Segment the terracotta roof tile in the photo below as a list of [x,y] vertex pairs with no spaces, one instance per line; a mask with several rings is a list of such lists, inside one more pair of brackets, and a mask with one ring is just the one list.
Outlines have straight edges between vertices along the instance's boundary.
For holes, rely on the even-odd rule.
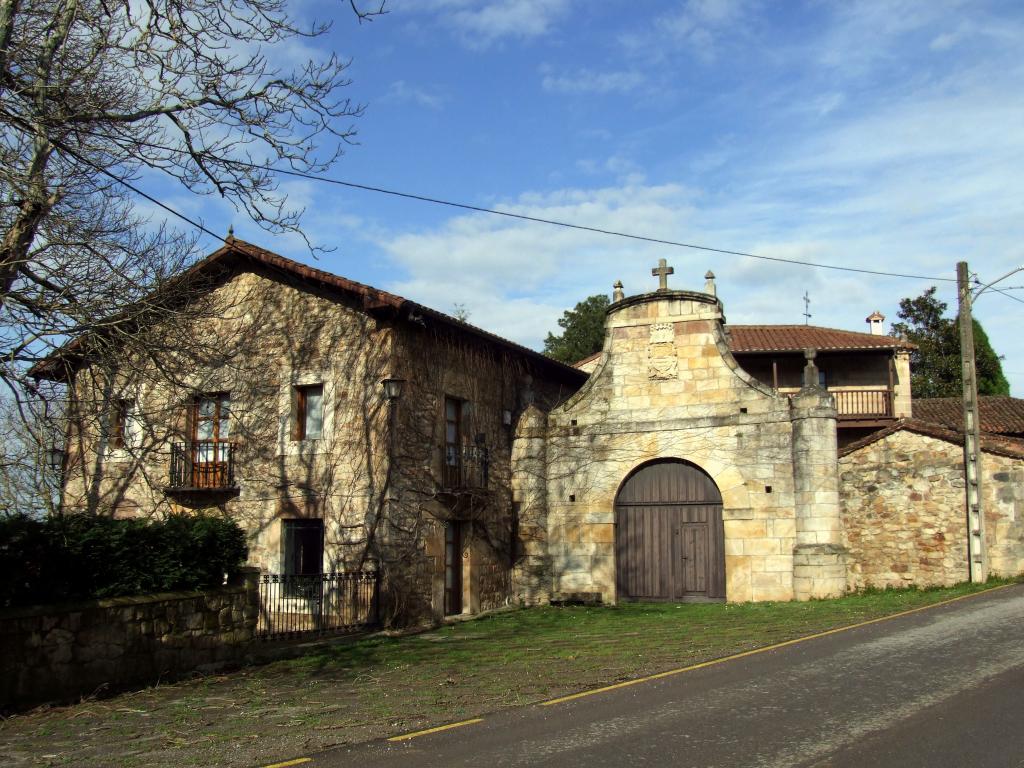
[[573,367],[580,368],[585,365],[599,358],[604,350],[600,350],[584,358],[573,363]]
[[[922,421],[918,419],[900,419],[890,426],[872,433],[859,440],[847,445],[839,451],[839,456],[843,457],[874,443],[898,431],[908,431],[963,446],[963,437],[962,433],[931,422]],[[1016,458],[1024,458],[1024,440],[1017,439],[983,432],[981,436],[981,449],[986,452]]]
[[[426,317],[452,329],[485,340],[521,354],[559,376],[568,378],[578,383],[586,379],[584,373],[521,345],[418,303],[399,296],[292,260],[260,247],[230,236],[223,246],[173,279],[163,290],[171,290],[174,286],[185,285],[196,276],[231,266],[241,259],[260,264],[268,268],[360,298],[364,309],[369,310],[389,308],[398,312],[402,318]],[[61,374],[60,358],[78,354],[83,337],[78,337],[34,366],[29,374],[42,378],[58,378]]]
[[[891,337],[815,326],[797,325],[727,325],[726,329],[731,350],[734,354],[778,352],[801,352],[808,348],[826,351],[862,351],[873,350],[914,349],[916,345]],[[602,353],[598,352],[574,363],[576,367],[586,364]]]
[[[980,414],[980,426],[983,431],[998,434],[1024,434],[1024,399],[1005,396],[980,396],[979,400]],[[914,418],[938,424],[962,432],[963,424],[962,399],[954,397],[945,398],[921,398],[913,400],[912,406]]]
[[730,349],[734,354],[772,352],[798,352],[811,347],[822,351],[839,350],[844,351],[913,349],[914,345],[893,337],[814,326],[798,325],[727,325],[730,341]]

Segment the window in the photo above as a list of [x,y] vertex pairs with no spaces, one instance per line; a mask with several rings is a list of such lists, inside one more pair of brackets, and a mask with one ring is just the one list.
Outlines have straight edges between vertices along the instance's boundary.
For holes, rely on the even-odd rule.
[[130,405],[128,400],[122,399],[118,399],[114,401],[110,421],[110,430],[109,447],[116,449],[124,448],[126,444],[126,436],[130,415]]
[[228,439],[230,435],[230,396],[227,392],[199,396],[194,402],[192,427],[193,439],[191,453],[192,480],[191,485],[203,488],[217,488],[228,487],[232,481],[232,447]]
[[292,519],[283,521],[282,554],[283,574],[290,576],[308,576],[322,574],[323,560],[324,526],[322,519]]
[[198,397],[194,402],[193,437],[195,442],[208,441],[217,442],[226,441],[230,435],[230,395],[226,393],[217,393]]
[[462,422],[466,404],[462,401],[451,397],[445,397],[445,447],[443,473],[445,486],[459,485],[460,471],[462,460]]
[[312,384],[295,387],[295,420],[293,434],[295,440],[318,439],[322,437],[324,417],[323,396],[323,384]]

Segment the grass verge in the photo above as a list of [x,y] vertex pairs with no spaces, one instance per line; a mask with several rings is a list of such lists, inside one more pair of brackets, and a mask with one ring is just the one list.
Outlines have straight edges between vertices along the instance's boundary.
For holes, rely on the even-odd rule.
[[252,766],[282,760],[333,746],[388,736],[692,664],[947,600],[1018,580],[994,580],[985,585],[964,584],[945,589],[868,591],[838,599],[799,603],[701,604],[631,604],[615,607],[544,607],[496,614],[417,635],[391,638],[380,636],[332,645],[305,657],[66,707],[41,709],[7,719],[0,726],[0,752],[14,765],[63,766]]

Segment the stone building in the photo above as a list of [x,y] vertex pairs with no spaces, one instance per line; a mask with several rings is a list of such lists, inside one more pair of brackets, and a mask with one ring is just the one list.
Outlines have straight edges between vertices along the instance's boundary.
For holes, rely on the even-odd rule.
[[249,534],[250,562],[271,574],[300,574],[371,568],[382,570],[387,588],[385,612],[408,619],[504,606],[510,598],[515,529],[510,486],[512,419],[528,404],[548,409],[577,389],[585,374],[414,302],[305,266],[233,238],[167,289],[182,291],[183,301],[157,326],[142,331],[153,343],[112,359],[94,360],[80,341],[38,367],[35,374],[68,382],[71,397],[63,508],[127,516],[214,509],[237,519]]
[[532,531],[525,555],[533,573],[550,571],[549,593],[532,584],[527,599],[588,595],[610,603],[622,599],[679,599],[780,600],[837,594],[845,589],[846,577],[836,470],[836,414],[830,395],[821,387],[813,358],[807,359],[805,386],[790,398],[746,373],[729,350],[721,304],[710,277],[703,293],[668,289],[664,274],[658,291],[628,298],[618,294],[608,313],[604,350],[585,386],[545,417],[537,411],[523,415],[513,470],[521,498],[520,525]]
[[[519,503],[524,552],[516,582],[523,600],[777,600],[832,596],[861,587],[949,584],[968,579],[962,437],[937,425],[911,420],[908,344],[879,334],[880,313],[869,316],[872,334],[799,326],[728,326],[710,272],[702,293],[668,289],[664,262],[658,291],[626,298],[619,287],[607,315],[604,350],[580,364],[591,376],[577,393],[547,414],[531,408],[520,423],[513,458],[513,482]],[[1024,571],[1024,442],[986,435],[983,484],[989,572],[1008,576]],[[794,352],[803,342],[801,380],[795,378]]]
[[[869,335],[803,326],[728,326],[710,272],[702,291],[669,289],[663,263],[657,291],[627,297],[618,285],[607,315],[604,349],[579,368],[569,367],[417,303],[296,263],[234,238],[167,288],[169,312],[137,334],[147,343],[96,356],[96,342],[80,339],[37,367],[36,374],[66,382],[71,393],[63,505],[68,510],[136,516],[206,508],[232,516],[249,532],[250,560],[266,572],[292,574],[372,568],[383,572],[388,616],[406,620],[566,599],[749,600],[808,599],[869,585],[950,583],[967,578],[961,449],[955,431],[910,420],[908,345],[880,334],[877,312]],[[990,569],[1005,574],[1024,571],[1024,442],[986,435],[985,496]]]
[[[724,329],[728,348],[740,367],[763,384],[782,394],[793,395],[803,386],[804,352],[808,349],[816,349],[819,383],[832,395],[837,411],[837,434],[840,447],[912,415],[910,381],[910,355],[913,345],[903,340],[884,334],[881,327],[884,316],[875,311],[867,319],[871,332],[865,333],[807,325],[726,325]],[[590,374],[602,356],[600,352],[580,362],[576,365]],[[1004,405],[1000,413],[1010,409]]]
[[[849,549],[851,565],[848,580],[850,588],[948,585],[965,580],[968,572],[968,536],[964,509],[963,434],[927,421],[908,418],[844,448],[839,457],[843,543]],[[989,433],[982,437],[981,485],[985,523],[984,528],[989,571],[1000,576],[1024,572],[1024,442]]]

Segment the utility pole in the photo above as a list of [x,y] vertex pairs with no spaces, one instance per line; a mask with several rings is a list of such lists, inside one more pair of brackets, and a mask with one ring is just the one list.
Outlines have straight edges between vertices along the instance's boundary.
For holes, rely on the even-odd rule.
[[972,299],[967,262],[957,262],[958,300],[962,374],[964,433],[965,494],[967,519],[969,568],[971,582],[977,583],[987,581],[988,569],[985,542],[981,479],[982,467],[980,444],[980,421],[971,305]]

